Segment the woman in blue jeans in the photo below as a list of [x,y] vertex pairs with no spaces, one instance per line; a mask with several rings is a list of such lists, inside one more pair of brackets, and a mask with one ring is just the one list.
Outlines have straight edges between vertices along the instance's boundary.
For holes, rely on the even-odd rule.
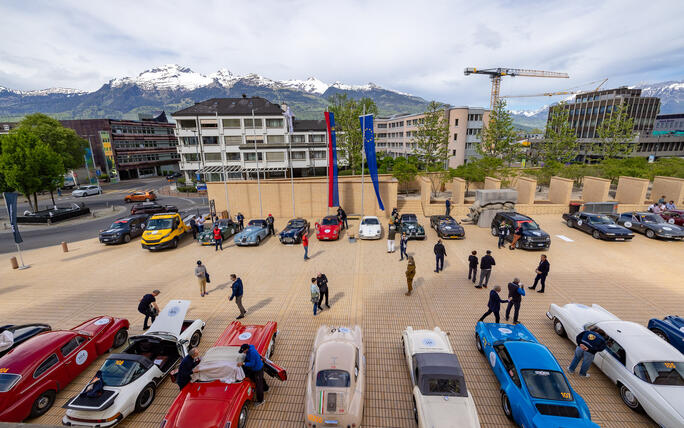
[[320,296],[320,290],[317,284],[317,280],[314,276],[314,278],[311,278],[311,284],[310,288],[311,296],[311,301],[313,304],[313,312],[314,316],[317,314],[318,304]]

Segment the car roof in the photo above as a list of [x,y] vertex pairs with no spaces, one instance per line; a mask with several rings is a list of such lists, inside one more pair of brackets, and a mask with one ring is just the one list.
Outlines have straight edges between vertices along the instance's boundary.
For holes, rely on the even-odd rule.
[[526,369],[535,369],[563,371],[549,350],[543,345],[537,343],[522,341],[506,341],[504,345],[512,359],[515,365],[519,370]]
[[317,371],[329,369],[344,369],[350,371],[354,366],[356,351],[356,347],[352,342],[332,341],[326,341],[319,345],[316,351],[316,367]]
[[41,333],[30,340],[22,343],[0,358],[0,367],[9,369],[8,373],[22,374],[26,370],[32,371],[33,367],[42,362],[44,358],[78,334],[77,332],[68,330],[55,330]]
[[326,216],[322,219],[331,219],[338,220],[338,217],[334,215],[329,215],[327,216]]
[[503,211],[498,213],[498,214],[511,219],[516,220],[532,220],[531,217],[521,214],[517,212],[509,212]]
[[409,213],[407,214],[403,214],[401,215],[401,219],[408,218],[417,218],[416,214]]
[[378,219],[378,220],[380,219],[376,216],[365,216],[361,219],[363,220],[364,219]]
[[150,220],[155,219],[172,218],[179,214],[177,213],[158,213],[160,214],[155,214],[150,217]]
[[455,377],[464,377],[463,370],[456,355],[451,353],[418,353],[413,356],[417,368],[420,370],[422,374],[430,374],[451,375]]
[[609,336],[625,349],[628,362],[633,365],[645,361],[677,361],[684,362],[684,356],[679,351],[669,344],[658,337],[644,326],[640,324],[629,321],[619,320],[609,320],[597,322],[595,326],[600,328]]

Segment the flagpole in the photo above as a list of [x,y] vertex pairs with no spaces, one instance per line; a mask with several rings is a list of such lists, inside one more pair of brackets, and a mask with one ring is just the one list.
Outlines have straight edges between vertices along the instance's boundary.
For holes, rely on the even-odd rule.
[[[226,204],[226,210],[229,219],[231,218],[229,208],[228,191],[227,182],[226,159],[225,134],[224,136],[223,130],[222,123],[219,129],[219,137],[221,140],[221,146],[223,154],[222,155],[222,169],[224,181],[224,188]],[[218,111],[216,112],[217,127],[219,125]]]
[[254,109],[252,109],[252,125],[254,140],[255,156],[256,160],[257,172],[257,178],[259,198],[260,217],[263,217],[262,200],[261,195],[260,180],[259,173],[260,175],[259,164],[258,153],[257,149],[255,120]]
[[[326,132],[327,145],[326,156],[326,175],[328,187],[328,201],[326,215],[329,215],[329,211],[331,203],[332,196],[330,192],[331,188],[330,181],[330,160],[331,142],[331,138],[330,132]],[[326,112],[329,112],[329,108],[326,106]]]
[[295,208],[295,196],[293,174],[292,151],[292,140],[293,126],[290,126],[293,120],[292,117],[292,113],[287,105],[287,113],[288,111],[287,120],[288,136],[289,150],[288,159],[289,157],[290,171],[291,187],[292,203],[292,207],[293,217],[296,217]]
[[365,114],[366,110],[365,103],[363,108],[362,125],[362,160],[361,164],[362,174],[361,202],[361,217],[365,216],[364,215],[364,198],[365,176],[364,160],[365,158]]
[[[15,240],[15,244],[17,248],[18,255],[21,263],[21,266],[17,268],[21,270],[27,269],[31,267],[30,265],[25,265],[24,263],[22,254],[20,246],[18,242],[16,242],[16,238],[15,229],[18,234],[18,226],[16,222],[16,218],[17,201],[14,202],[12,209],[10,209],[10,204],[7,198],[8,198],[7,194],[3,194],[6,205],[6,209],[8,214],[8,218],[10,222],[12,228],[13,236]],[[12,224],[13,213],[14,210],[14,214],[15,222]]]

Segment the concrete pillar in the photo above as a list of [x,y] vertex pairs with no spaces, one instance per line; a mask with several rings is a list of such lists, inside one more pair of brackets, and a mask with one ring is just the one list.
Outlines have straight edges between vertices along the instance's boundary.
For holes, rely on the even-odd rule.
[[452,197],[451,195],[452,204],[457,205],[464,204],[465,191],[465,187],[466,183],[464,179],[460,178],[454,178],[451,182],[447,183],[447,190],[451,191]]
[[561,177],[553,176],[550,181],[549,192],[548,196],[549,200],[553,204],[568,205],[571,199],[571,195],[573,187],[573,180]]
[[650,180],[634,177],[620,176],[618,183],[615,200],[622,204],[643,204],[646,198],[646,194]]
[[10,260],[12,269],[18,269],[19,266],[17,261],[16,257],[11,257]]
[[603,202],[608,201],[608,194],[610,186],[610,180],[591,176],[585,176],[583,180],[582,200],[585,202]]
[[651,201],[656,201],[664,195],[667,201],[673,200],[678,207],[684,204],[684,179],[673,177],[655,176],[654,178],[650,198]]
[[521,176],[517,178],[515,188],[516,186],[518,200],[518,204],[533,204],[534,202],[536,192],[537,180],[533,178]]
[[484,186],[484,190],[491,190],[500,189],[501,185],[501,180],[491,177],[485,177]]
[[67,251],[68,253],[68,247],[66,242],[62,241],[61,244],[62,251],[66,253]]

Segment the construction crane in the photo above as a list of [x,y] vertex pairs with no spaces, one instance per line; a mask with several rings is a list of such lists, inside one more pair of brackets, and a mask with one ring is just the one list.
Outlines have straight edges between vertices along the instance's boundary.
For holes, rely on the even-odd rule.
[[470,67],[464,69],[464,74],[467,76],[471,74],[484,74],[490,76],[492,83],[490,103],[490,108],[494,109],[499,98],[500,85],[502,76],[518,76],[533,77],[556,78],[570,78],[567,73],[554,72],[534,70],[507,68],[499,68],[481,69]]
[[[548,92],[539,94],[525,95],[508,95],[500,96],[500,98],[514,98],[537,97],[551,96],[566,95],[575,95],[580,93],[587,92],[582,90],[573,90],[580,87],[575,87],[565,91],[553,92]],[[606,78],[601,81],[597,81],[589,82],[583,86],[599,83],[597,87],[592,91],[598,91],[605,83],[608,79]]]

